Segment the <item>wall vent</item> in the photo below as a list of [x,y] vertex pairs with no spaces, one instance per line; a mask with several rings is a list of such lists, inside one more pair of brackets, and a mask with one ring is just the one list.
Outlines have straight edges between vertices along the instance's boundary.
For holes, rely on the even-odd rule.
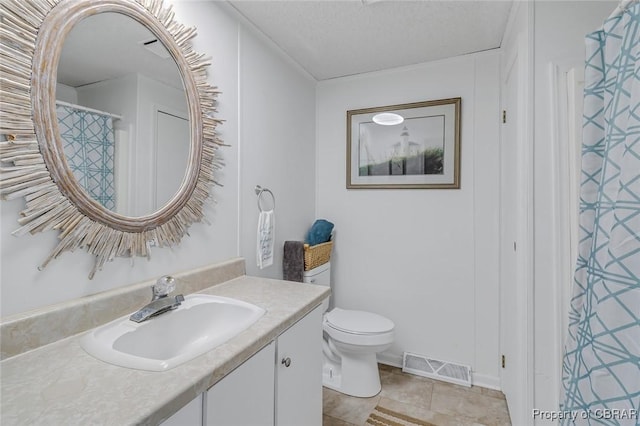
[[467,366],[434,359],[421,355],[405,352],[403,356],[403,372],[444,381],[469,387],[471,386],[471,368]]

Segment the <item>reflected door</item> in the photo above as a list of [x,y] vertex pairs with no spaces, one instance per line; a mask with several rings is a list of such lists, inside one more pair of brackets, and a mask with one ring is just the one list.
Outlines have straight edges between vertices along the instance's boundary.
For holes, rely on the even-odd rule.
[[188,150],[190,132],[188,119],[162,111],[158,110],[156,114],[156,152],[155,206],[156,210],[166,205],[171,198],[176,195],[185,175],[185,164],[188,164],[189,148]]

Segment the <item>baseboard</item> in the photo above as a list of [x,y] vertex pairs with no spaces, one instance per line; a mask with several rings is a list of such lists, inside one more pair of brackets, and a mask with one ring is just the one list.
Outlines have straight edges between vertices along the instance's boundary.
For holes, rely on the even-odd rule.
[[379,363],[395,367],[402,368],[403,362],[403,354],[396,354],[384,352],[377,354],[377,359],[378,363]]
[[499,377],[492,376],[484,374],[478,373],[472,371],[472,382],[473,386],[477,386],[490,389],[497,390],[501,390],[500,381]]

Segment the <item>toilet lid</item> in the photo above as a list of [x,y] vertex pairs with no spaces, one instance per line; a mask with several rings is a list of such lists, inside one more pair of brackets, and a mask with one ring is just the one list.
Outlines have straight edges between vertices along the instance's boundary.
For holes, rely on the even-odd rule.
[[394,323],[390,320],[380,315],[364,311],[346,310],[335,307],[332,311],[327,313],[325,317],[329,325],[334,328],[345,332],[362,334],[373,333],[384,333],[394,330]]

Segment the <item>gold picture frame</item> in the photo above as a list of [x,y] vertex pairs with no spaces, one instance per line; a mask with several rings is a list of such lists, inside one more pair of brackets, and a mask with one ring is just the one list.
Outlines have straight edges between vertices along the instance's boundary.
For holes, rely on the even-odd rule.
[[460,189],[460,121],[461,97],[353,110],[347,111],[347,174],[346,188],[351,189]]

